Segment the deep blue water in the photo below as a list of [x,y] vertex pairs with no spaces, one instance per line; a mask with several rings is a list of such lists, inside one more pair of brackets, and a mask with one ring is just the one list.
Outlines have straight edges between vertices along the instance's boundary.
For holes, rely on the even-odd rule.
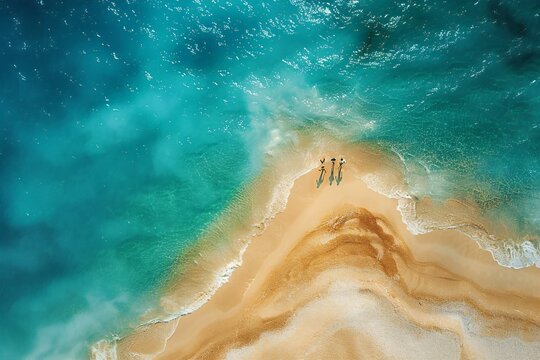
[[393,1],[154,1],[132,0],[75,2],[22,0],[0,1],[0,111],[0,312],[0,357],[4,359],[85,358],[89,343],[136,326],[138,316],[155,303],[162,284],[181,252],[230,201],[239,187],[258,173],[271,130],[277,126],[298,130],[322,129],[351,142],[375,142],[402,155],[411,165],[410,182],[419,194],[439,199],[458,197],[476,201],[488,215],[512,222],[520,232],[538,235],[540,227],[540,5],[539,1],[423,1],[397,3]]

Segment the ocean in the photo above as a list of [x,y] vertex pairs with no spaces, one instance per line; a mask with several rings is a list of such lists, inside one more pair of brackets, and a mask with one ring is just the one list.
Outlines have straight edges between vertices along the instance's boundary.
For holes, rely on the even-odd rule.
[[136,327],[149,309],[157,308],[165,285],[184,253],[264,168],[265,156],[279,157],[281,145],[296,133],[325,133],[346,143],[375,145],[400,158],[413,196],[441,203],[453,198],[476,204],[484,216],[512,231],[512,256],[501,256],[500,265],[516,267],[540,264],[538,257],[520,258],[523,242],[533,255],[540,249],[540,5],[539,1],[370,1],[366,0],[306,1],[184,1],[102,0],[82,3],[39,0],[7,0],[0,2],[0,49],[2,69],[0,92],[0,200],[0,357],[4,359],[85,359],[92,344],[101,339],[113,339]]

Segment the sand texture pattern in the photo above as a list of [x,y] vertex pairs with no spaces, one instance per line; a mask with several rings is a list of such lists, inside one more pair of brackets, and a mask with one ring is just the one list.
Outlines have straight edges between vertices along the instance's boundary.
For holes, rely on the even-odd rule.
[[248,245],[242,264],[208,302],[197,310],[163,325],[148,326],[118,343],[118,357],[124,359],[151,357],[161,359],[529,359],[540,358],[540,268],[511,269],[500,266],[470,238],[455,230],[436,231],[416,236],[409,232],[396,208],[398,202],[370,190],[361,179],[363,175],[353,164],[347,164],[342,182],[331,186],[326,182],[318,189],[315,182],[319,175],[315,169],[296,180],[285,209]]

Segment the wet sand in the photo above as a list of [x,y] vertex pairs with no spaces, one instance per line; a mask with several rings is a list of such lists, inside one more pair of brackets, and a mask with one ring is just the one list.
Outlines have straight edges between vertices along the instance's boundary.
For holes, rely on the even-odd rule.
[[402,221],[397,201],[370,190],[362,179],[368,166],[360,166],[349,156],[342,183],[329,185],[327,173],[325,182],[317,189],[319,172],[315,169],[295,180],[285,208],[252,239],[243,256],[243,262],[206,303],[193,312],[166,323],[147,326],[120,341],[117,346],[118,359],[146,358],[167,359],[530,359],[540,357],[540,269],[532,267],[517,270],[497,265],[489,252],[481,249],[473,240],[456,230],[433,231],[427,234],[413,235]]

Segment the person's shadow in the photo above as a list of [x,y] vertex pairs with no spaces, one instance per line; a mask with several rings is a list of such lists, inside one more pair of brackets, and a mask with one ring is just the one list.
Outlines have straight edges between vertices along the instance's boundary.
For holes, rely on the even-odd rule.
[[331,171],[329,178],[329,183],[331,186],[335,178],[334,173],[335,166],[335,162],[332,162],[332,166]]
[[319,179],[316,182],[317,187],[318,189],[323,182],[324,182],[324,177],[326,172],[326,168],[325,170],[323,166],[319,171],[320,171],[321,175],[320,173]]
[[336,179],[336,185],[340,186],[339,185],[343,178],[342,175],[343,175],[342,172],[342,164],[340,164],[338,170],[338,177]]

